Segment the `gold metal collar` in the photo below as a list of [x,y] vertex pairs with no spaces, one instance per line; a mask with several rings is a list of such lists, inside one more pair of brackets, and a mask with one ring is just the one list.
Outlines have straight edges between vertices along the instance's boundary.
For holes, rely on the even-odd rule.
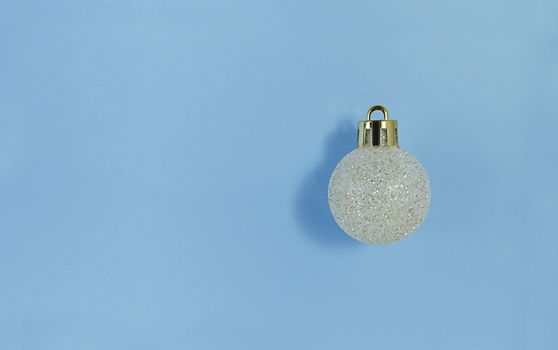
[[[399,147],[398,138],[398,124],[397,120],[389,120],[387,107],[376,105],[370,108],[367,113],[368,119],[364,120],[358,122],[357,147],[367,147],[371,146],[380,147]],[[383,120],[372,120],[371,117],[373,112],[378,110],[383,112]]]

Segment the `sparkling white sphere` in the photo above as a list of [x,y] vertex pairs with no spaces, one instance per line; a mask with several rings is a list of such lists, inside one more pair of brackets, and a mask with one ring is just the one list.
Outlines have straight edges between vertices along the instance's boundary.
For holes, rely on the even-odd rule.
[[420,164],[412,155],[397,147],[374,147],[368,146],[355,149],[343,158],[332,173],[329,183],[328,194],[330,208],[337,224],[350,236],[364,243],[373,244],[384,244],[399,241],[414,231],[423,221],[429,209],[431,192],[428,177]]

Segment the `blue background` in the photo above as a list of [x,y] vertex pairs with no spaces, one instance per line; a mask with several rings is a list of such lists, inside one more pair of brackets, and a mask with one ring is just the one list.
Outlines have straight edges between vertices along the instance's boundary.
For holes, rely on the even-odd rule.
[[[554,1],[170,1],[28,1],[0,0],[0,349],[13,349],[558,349],[557,163],[558,89],[558,3]],[[431,178],[433,199],[429,216],[416,234],[394,246],[364,246],[348,238],[334,223],[327,208],[327,181],[335,164],[355,145],[355,126],[371,104],[384,104],[399,122],[401,145],[420,160]]]

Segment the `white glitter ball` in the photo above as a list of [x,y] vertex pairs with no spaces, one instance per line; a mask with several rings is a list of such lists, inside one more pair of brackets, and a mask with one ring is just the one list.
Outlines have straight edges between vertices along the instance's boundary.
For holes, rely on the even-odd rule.
[[354,150],[345,156],[336,167],[330,178],[328,192],[329,205],[336,222],[350,236],[364,243],[373,244],[384,244],[399,241],[414,231],[423,221],[428,211],[430,203],[430,186],[428,178],[420,163],[411,155],[402,149],[395,147],[362,147]]

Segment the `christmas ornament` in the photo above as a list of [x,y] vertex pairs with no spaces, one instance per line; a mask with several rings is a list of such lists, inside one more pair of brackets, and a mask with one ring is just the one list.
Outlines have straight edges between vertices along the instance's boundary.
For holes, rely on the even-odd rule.
[[[409,235],[422,223],[428,212],[431,193],[429,179],[419,162],[410,154],[398,146],[398,120],[389,120],[388,111],[384,106],[372,106],[368,112],[368,119],[358,122],[357,148],[349,153],[338,163],[329,180],[328,195],[329,205],[335,221],[347,234],[361,242],[369,244],[384,244],[398,241]],[[382,111],[384,120],[371,120],[373,111]]]

